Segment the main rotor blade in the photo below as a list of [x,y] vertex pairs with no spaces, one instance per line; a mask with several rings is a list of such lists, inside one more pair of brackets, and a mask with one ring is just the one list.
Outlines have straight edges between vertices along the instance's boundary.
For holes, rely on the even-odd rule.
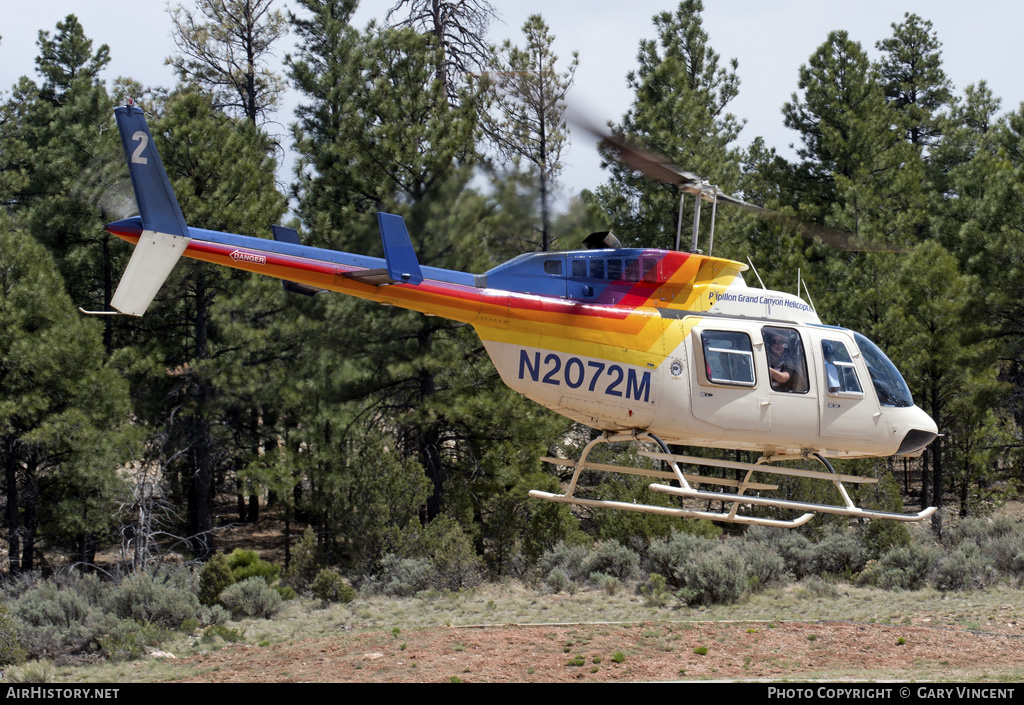
[[689,193],[698,195],[708,201],[715,200],[728,203],[761,217],[794,229],[805,237],[819,240],[824,244],[837,250],[855,252],[905,252],[890,247],[861,240],[850,232],[812,222],[766,209],[708,186],[696,175],[682,170],[670,162],[668,158],[656,152],[639,148],[620,136],[599,127],[577,114],[568,117],[574,124],[589,132],[610,148],[620,162],[659,182],[675,186]]
[[623,138],[604,128],[597,126],[575,112],[566,117],[575,125],[583,129],[602,142],[614,152],[617,160],[657,181],[689,190],[700,189],[702,180],[694,174],[680,170],[665,157],[657,153],[642,149],[632,144]]

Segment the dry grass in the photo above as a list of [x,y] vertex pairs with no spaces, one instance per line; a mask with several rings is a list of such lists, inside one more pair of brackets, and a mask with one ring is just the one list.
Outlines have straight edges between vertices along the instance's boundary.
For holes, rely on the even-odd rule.
[[609,596],[598,590],[582,590],[574,596],[542,594],[515,582],[460,594],[401,599],[371,598],[325,609],[298,600],[274,620],[249,620],[228,625],[244,633],[244,642],[234,645],[183,635],[163,647],[177,658],[58,668],[56,679],[80,682],[253,681],[443,681],[451,679],[500,681],[635,680],[690,678],[985,680],[1024,680],[1024,604],[1017,589],[1006,586],[980,592],[945,594],[930,590],[897,593],[840,585],[838,598],[823,597],[799,583],[762,593],[735,605],[694,609],[681,606],[649,607],[634,593]]

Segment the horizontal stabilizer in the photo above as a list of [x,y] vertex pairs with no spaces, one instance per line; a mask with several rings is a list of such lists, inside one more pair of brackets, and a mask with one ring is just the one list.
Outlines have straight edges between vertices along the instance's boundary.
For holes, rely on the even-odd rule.
[[142,233],[122,278],[111,300],[111,306],[122,313],[137,316],[143,315],[189,243],[190,238],[148,231]]
[[[297,245],[301,244],[297,231],[295,229],[277,225],[271,225],[274,240]],[[308,296],[312,296],[327,290],[287,280],[282,280],[283,287],[287,292],[300,294]]]

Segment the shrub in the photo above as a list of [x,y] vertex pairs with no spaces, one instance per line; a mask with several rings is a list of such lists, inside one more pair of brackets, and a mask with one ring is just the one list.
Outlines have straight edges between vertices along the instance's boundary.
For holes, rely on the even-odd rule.
[[862,570],[866,562],[865,551],[861,544],[847,531],[834,530],[829,532],[818,542],[810,545],[810,552],[813,557],[813,569],[815,573],[820,574],[842,575],[849,576]]
[[234,582],[231,569],[224,554],[217,553],[206,562],[200,572],[198,598],[201,604],[208,606],[216,604],[222,591]]
[[785,571],[791,574],[798,580],[815,572],[815,555],[814,544],[805,536],[793,530],[763,527],[753,527],[747,534],[747,538],[761,544],[761,552],[778,555],[782,559]]
[[454,518],[443,515],[434,519],[425,529],[423,540],[428,552],[430,562],[435,572],[437,587],[448,590],[460,590],[478,585],[483,579],[484,563],[477,554],[471,538]]
[[571,545],[561,542],[543,554],[538,562],[538,570],[541,575],[548,576],[556,568],[560,569],[568,580],[575,582],[582,582],[588,575],[584,570],[583,565],[588,555],[588,549],[581,545]]
[[301,591],[309,588],[316,576],[321,565],[316,542],[316,535],[312,527],[307,526],[303,533],[299,543],[292,552],[288,567],[282,576],[282,582],[291,587]]
[[153,623],[168,629],[175,629],[187,619],[196,618],[201,606],[193,589],[180,578],[176,581],[170,576],[158,576],[147,573],[136,573],[124,579],[111,595],[111,604],[116,615],[122,619],[129,619],[145,623]]
[[879,561],[874,582],[878,587],[889,590],[895,589],[910,590],[920,589],[926,585],[927,578],[936,560],[936,553],[924,546],[912,545],[907,547],[897,547],[886,553]]
[[233,582],[238,583],[252,577],[261,577],[269,586],[279,578],[280,566],[266,562],[259,557],[256,551],[244,549],[236,549],[225,558],[227,565],[231,572]]
[[197,614],[197,618],[201,624],[210,625],[224,625],[230,620],[231,614],[221,603],[207,607],[203,607]]
[[85,596],[68,587],[58,587],[53,581],[43,580],[37,582],[10,603],[11,616],[16,622],[21,635],[20,640],[29,657],[38,658],[45,656],[54,658],[69,654],[85,652],[97,648],[97,640],[117,619],[112,615],[106,615],[102,609],[88,602]]
[[615,576],[599,572],[590,573],[589,581],[595,585],[609,596],[614,596],[619,592],[622,586],[620,579]]
[[353,601],[357,595],[355,590],[344,582],[340,575],[328,569],[322,569],[313,580],[311,587],[313,595],[324,603],[341,603],[346,604]]
[[1024,576],[1024,529],[1019,525],[1013,525],[1010,529],[990,536],[983,546],[983,551],[990,556],[996,569],[1002,574],[1010,576]]
[[744,561],[740,552],[729,543],[716,542],[715,548],[711,552],[694,555],[675,571],[676,581],[682,585],[677,595],[688,604],[729,604],[738,600],[747,588],[747,579]]
[[247,616],[268,619],[277,614],[284,605],[280,594],[269,586],[264,578],[260,576],[251,576],[226,588],[221,594],[220,600],[228,610],[235,616]]
[[911,534],[904,522],[879,520],[870,522],[863,533],[862,542],[870,557],[878,559],[894,548],[911,546],[912,541]]
[[583,562],[581,567],[582,573],[589,576],[593,573],[602,573],[613,576],[621,580],[630,580],[640,573],[640,560],[638,554],[614,540],[598,542]]
[[571,579],[563,568],[556,566],[549,572],[544,581],[547,586],[555,593],[566,592],[570,594],[575,594],[577,587],[577,583]]
[[11,617],[6,606],[0,605],[0,667],[22,662],[26,654],[21,642],[21,633],[16,621]]
[[944,591],[959,591],[967,589],[982,588],[991,583],[995,573],[994,568],[982,554],[980,549],[975,544],[963,544],[949,553],[939,561],[935,569],[935,587]]
[[668,601],[670,594],[666,587],[667,581],[665,577],[656,573],[649,574],[648,583],[640,586],[640,591],[643,596],[645,606],[652,607],[663,607]]
[[395,597],[407,597],[432,588],[435,583],[435,571],[429,560],[422,558],[402,558],[393,554],[387,554],[381,561],[380,574],[364,578],[360,589],[372,594],[380,594]]
[[128,661],[140,658],[145,655],[147,647],[155,647],[159,645],[163,635],[161,630],[156,624],[145,624],[132,620],[127,619],[118,621],[109,632],[99,638],[99,646],[105,657],[113,661]]
[[748,584],[752,591],[762,590],[772,585],[788,582],[791,577],[781,556],[769,550],[762,543],[744,541],[740,546],[740,550],[746,569]]
[[54,664],[48,660],[41,659],[10,669],[4,673],[5,680],[14,684],[42,684],[55,682],[57,673]]
[[674,532],[668,539],[657,539],[651,542],[648,548],[646,569],[650,573],[655,573],[664,577],[672,587],[679,588],[684,587],[685,581],[682,571],[684,566],[693,561],[699,556],[713,550],[718,545],[717,541],[681,532]]

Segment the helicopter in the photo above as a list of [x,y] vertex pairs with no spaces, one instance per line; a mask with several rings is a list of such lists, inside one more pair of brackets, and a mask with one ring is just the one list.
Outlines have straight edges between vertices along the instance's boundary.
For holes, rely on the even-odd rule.
[[[836,473],[829,459],[916,456],[938,435],[935,422],[913,402],[907,383],[884,353],[861,333],[822,324],[812,306],[795,294],[748,287],[742,275],[748,265],[696,251],[700,203],[709,202],[714,210],[720,201],[752,210],[762,210],[620,142],[624,162],[675,185],[695,198],[693,247],[687,252],[677,251],[622,247],[610,232],[590,235],[581,251],[524,253],[480,275],[420,265],[402,216],[378,212],[384,258],[303,246],[295,229],[272,225],[273,240],[190,227],[186,224],[141,109],[130,101],[114,110],[140,215],[106,224],[106,231],[136,246],[110,303],[110,314],[143,315],[179,259],[185,257],[281,279],[287,291],[307,295],[332,291],[464,323],[474,327],[504,384],[528,398],[598,432],[576,459],[546,457],[540,460],[574,471],[563,494],[532,490],[529,496],[546,501],[752,525],[796,527],[820,513],[917,522],[937,511],[933,506],[913,514],[862,509],[853,502],[844,484],[877,482],[872,478]],[[679,497],[678,507],[613,501],[576,495],[580,475],[585,470],[652,477],[651,490]],[[762,480],[764,475],[798,476],[830,483],[837,488],[843,504],[804,503],[770,495],[779,486]],[[654,444],[661,450],[640,452],[668,467],[666,471],[590,462],[586,458],[598,444],[624,442]],[[759,453],[754,463],[673,454],[668,444]],[[803,512],[792,520],[750,515],[749,506]],[[683,467],[733,470],[737,480],[683,471]],[[815,460],[824,469],[812,470],[777,464],[789,460]],[[716,502],[723,511],[698,508]]]

